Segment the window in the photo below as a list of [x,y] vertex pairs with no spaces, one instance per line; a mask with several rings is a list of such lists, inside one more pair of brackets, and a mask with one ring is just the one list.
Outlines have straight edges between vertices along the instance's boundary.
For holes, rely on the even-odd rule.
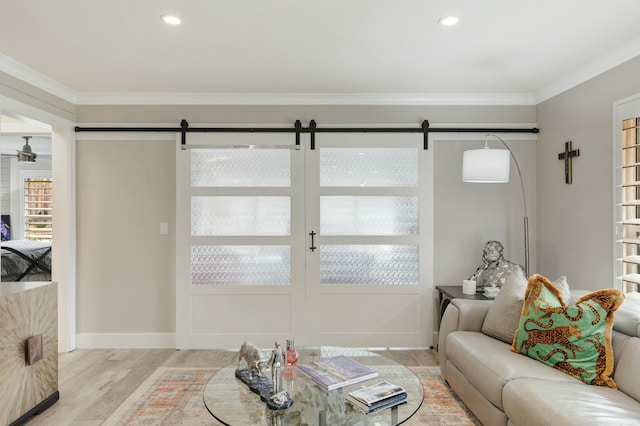
[[621,237],[619,241],[621,252],[621,275],[623,291],[640,291],[640,134],[638,130],[640,123],[640,118],[630,118],[622,121],[621,144],[621,219],[620,223],[621,229]]
[[24,178],[24,238],[28,240],[52,242],[52,178]]

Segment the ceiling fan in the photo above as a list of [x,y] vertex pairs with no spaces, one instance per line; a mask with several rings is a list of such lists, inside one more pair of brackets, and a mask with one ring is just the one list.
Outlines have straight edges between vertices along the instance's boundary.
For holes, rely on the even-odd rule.
[[[38,135],[20,136],[25,141],[21,149],[15,149],[20,147],[19,138],[9,135],[4,140],[3,145],[4,143],[3,151],[0,155],[1,158],[16,158],[18,162],[25,163],[36,163],[36,158],[41,159],[51,159],[51,156],[46,147],[44,156],[42,153],[36,154],[33,150],[30,140],[35,137],[34,142],[36,146],[42,148],[42,141],[40,141]],[[13,148],[15,154],[11,154]]]
[[25,144],[22,148],[22,150],[17,150],[17,156],[18,162],[35,162],[36,160],[37,154],[33,152],[29,144],[29,140],[32,136],[22,136],[23,139],[25,139]]

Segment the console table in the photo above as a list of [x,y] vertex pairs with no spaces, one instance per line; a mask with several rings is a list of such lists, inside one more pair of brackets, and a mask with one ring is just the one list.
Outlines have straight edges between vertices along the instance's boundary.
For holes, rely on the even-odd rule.
[[[32,416],[44,410],[59,399],[58,386],[57,282],[1,282],[0,287],[0,395],[0,425],[23,424]],[[29,348],[28,340],[32,340]]]
[[[298,363],[308,363],[319,357],[346,355],[378,371],[380,375],[375,378],[331,391],[326,391],[318,386],[295,366],[286,366],[284,370],[284,389],[289,391],[294,401],[290,408],[282,410],[270,410],[264,402],[243,383],[235,378],[236,362],[224,367],[213,376],[204,388],[204,401],[207,408],[214,417],[225,425],[332,425],[397,425],[409,419],[420,407],[424,399],[423,388],[417,376],[406,367],[390,359],[363,349],[323,346],[321,347],[297,348],[299,353]],[[376,383],[383,380],[402,386],[407,392],[407,403],[369,415],[358,412],[344,399],[347,393],[360,387]]]

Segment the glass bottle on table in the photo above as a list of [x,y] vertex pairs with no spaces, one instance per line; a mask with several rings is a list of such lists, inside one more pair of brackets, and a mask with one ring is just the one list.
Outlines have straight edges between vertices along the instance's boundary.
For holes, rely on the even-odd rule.
[[295,348],[294,339],[291,338],[286,340],[286,364],[289,365],[295,365],[298,359],[298,353],[296,349]]

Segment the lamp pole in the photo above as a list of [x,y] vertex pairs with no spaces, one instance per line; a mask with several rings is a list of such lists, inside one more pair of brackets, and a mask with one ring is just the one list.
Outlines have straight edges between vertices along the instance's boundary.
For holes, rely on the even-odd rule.
[[512,151],[503,139],[498,136],[494,134],[485,134],[485,141],[487,136],[492,136],[499,140],[509,152],[511,157],[515,163],[518,173],[520,181],[522,193],[524,210],[524,235],[525,257],[525,275],[528,279],[529,275],[529,238],[528,221],[526,201],[524,185],[521,171],[517,160]]

